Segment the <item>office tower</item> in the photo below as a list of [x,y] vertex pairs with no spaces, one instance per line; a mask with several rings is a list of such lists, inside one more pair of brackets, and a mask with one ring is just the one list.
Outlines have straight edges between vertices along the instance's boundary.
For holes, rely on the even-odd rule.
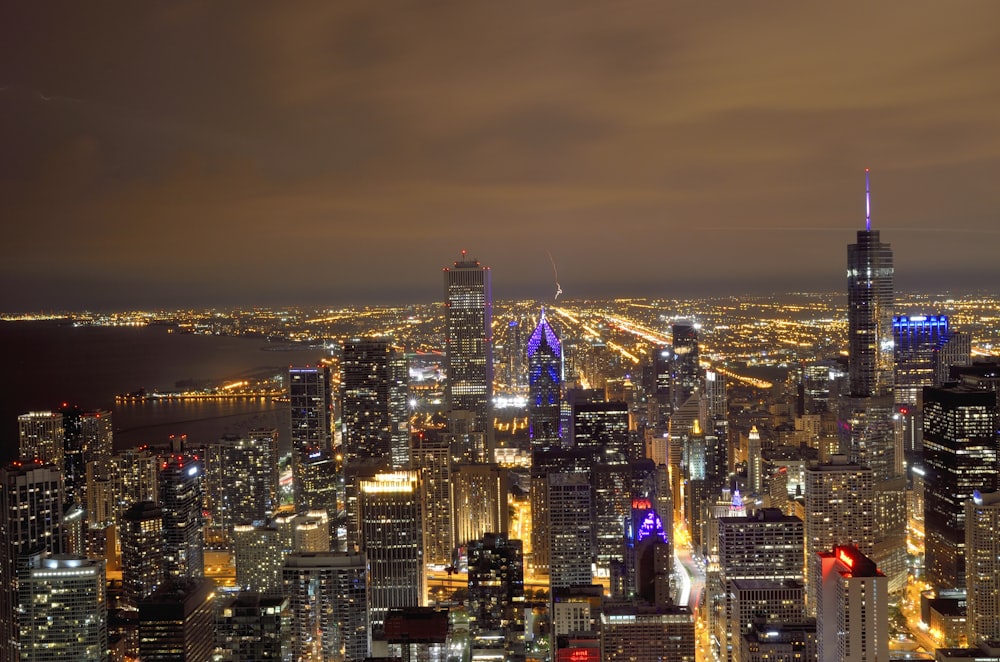
[[932,360],[934,372],[934,385],[942,385],[951,380],[950,371],[953,366],[967,367],[972,365],[971,334],[952,330],[948,339],[936,348]]
[[949,318],[945,315],[918,315],[912,316],[901,315],[893,317],[892,322],[894,346],[895,386],[896,402],[919,407],[923,387],[935,385],[934,356],[937,348],[946,342],[950,338]]
[[123,512],[120,519],[119,537],[121,545],[121,564],[124,601],[135,608],[139,601],[149,596],[163,582],[164,576],[163,549],[164,544],[163,513],[160,507],[151,501],[135,503]]
[[41,551],[62,553],[63,481],[61,467],[36,461],[25,462],[15,461],[0,470],[0,637],[0,659],[17,659],[18,619],[17,569],[27,555]]
[[965,504],[965,531],[968,641],[970,645],[1000,641],[1000,491],[977,491]]
[[343,346],[341,389],[342,404],[341,411],[344,462],[349,465],[360,459],[375,458],[389,458],[392,469],[406,469],[409,459],[408,376],[406,360],[402,351],[392,346],[388,340],[375,338],[355,338],[345,342]]
[[463,546],[473,540],[479,539],[488,533],[507,534],[509,522],[509,507],[507,497],[509,489],[508,470],[496,464],[459,464],[453,466],[451,482],[451,501],[453,509],[453,541],[455,546]]
[[283,596],[267,596],[251,592],[241,592],[235,595],[221,598],[217,608],[215,658],[232,662],[248,662],[270,660],[284,660],[291,652],[290,600]]
[[775,509],[761,509],[747,516],[722,517],[718,519],[719,535],[719,563],[717,572],[712,572],[707,582],[710,634],[715,651],[720,659],[732,662],[732,633],[728,628],[732,617],[731,581],[749,579],[791,580],[802,582],[803,576],[804,524],[798,517],[785,515]]
[[889,659],[888,580],[872,560],[852,546],[835,546],[832,551],[818,552],[822,562],[822,573],[817,596],[817,636],[818,658],[826,662],[881,662]]
[[728,413],[727,386],[725,376],[713,370],[706,370],[705,375],[705,393],[708,404],[708,415],[710,419],[725,421],[727,417]]
[[508,656],[524,653],[524,577],[522,541],[509,539],[505,534],[486,533],[482,538],[468,542],[468,611],[470,619],[470,631],[474,647],[484,647],[486,642],[491,640],[500,642],[499,648]]
[[637,498],[632,501],[629,515],[626,519],[626,530],[624,540],[624,598],[637,599],[649,604],[668,604],[671,600],[671,576],[673,561],[673,551],[670,535],[649,499]]
[[492,409],[493,381],[492,296],[490,270],[475,260],[467,260],[463,250],[461,260],[455,262],[453,267],[444,269],[445,329],[447,382],[445,394],[448,411],[468,411],[474,414],[473,431],[486,435],[486,448],[492,451],[494,438]]
[[818,552],[828,550],[838,545],[854,545],[865,555],[871,554],[874,546],[874,487],[871,469],[848,462],[845,455],[833,455],[829,463],[808,466],[804,472],[804,506],[805,520],[806,582],[808,590],[808,613],[815,616],[817,588],[821,577]]
[[672,405],[672,411],[676,412],[686,403],[688,399],[698,391],[700,379],[699,351],[697,326],[693,322],[683,321],[672,324],[672,367],[671,371]]
[[369,610],[372,631],[377,638],[381,638],[384,619],[389,609],[412,606],[422,606],[426,596],[423,553],[423,539],[422,486],[418,471],[405,471],[392,473],[381,473],[360,481],[361,548],[367,555],[370,577]]
[[113,435],[112,411],[104,410],[85,412],[81,408],[64,405],[59,411],[63,418],[64,440],[64,477],[67,501],[86,505],[86,467],[89,462],[107,460],[113,455],[112,439]]
[[659,662],[663,660],[682,662],[694,662],[696,643],[694,615],[687,606],[641,606],[625,604],[605,605],[600,617],[601,659],[605,662],[627,661],[632,662]]
[[623,558],[623,544],[626,522],[631,513],[632,495],[632,466],[622,463],[595,466],[591,472],[594,500],[595,563],[597,577],[608,577],[613,564],[621,562]]
[[547,477],[548,506],[547,517],[550,585],[552,589],[592,584],[591,564],[594,553],[594,527],[592,489],[586,473],[550,473]]
[[160,503],[163,515],[163,528],[164,536],[163,555],[165,576],[175,578],[195,578],[204,576],[204,551],[202,509],[202,490],[203,468],[201,459],[190,455],[171,455],[162,459],[159,474],[159,487]]
[[243,591],[259,593],[265,595],[278,595],[281,590],[281,569],[286,555],[292,551],[291,541],[287,535],[274,526],[235,525],[233,532],[233,548],[237,587]]
[[543,309],[536,327],[528,340],[527,351],[529,374],[528,421],[530,438],[533,450],[547,451],[561,447],[561,433],[560,418],[563,371],[562,348],[558,337],[546,318]]
[[454,536],[452,497],[452,463],[451,444],[448,436],[436,430],[426,430],[414,434],[411,439],[412,444],[410,454],[413,470],[420,470],[424,491],[425,544],[424,554],[426,563],[438,565],[450,565],[453,559],[452,555],[455,547]]
[[924,507],[926,568],[929,582],[939,589],[965,587],[965,502],[972,497],[975,490],[992,491],[998,489],[997,466],[999,441],[997,435],[997,399],[994,393],[964,386],[949,387],[926,387],[923,392],[924,458]]
[[760,435],[756,426],[752,426],[748,434],[747,469],[747,491],[752,495],[761,496],[763,492],[763,459]]
[[729,600],[732,602],[729,629],[732,634],[732,659],[737,662],[743,658],[743,635],[750,633],[755,624],[771,626],[799,623],[803,620],[805,607],[805,592],[802,583],[793,580],[777,581],[766,579],[738,579],[730,581],[730,591]]
[[600,616],[604,602],[602,586],[597,585],[584,585],[565,588],[556,588],[552,589],[551,614],[551,640],[557,644],[560,639],[570,635],[599,638],[601,625]]
[[330,499],[328,494],[317,494],[313,491],[328,481],[319,481],[317,474],[329,473],[322,470],[329,462],[332,454],[331,434],[332,400],[330,370],[325,367],[289,368],[288,393],[290,401],[290,427],[295,505],[298,510],[328,508]]
[[573,405],[573,448],[590,451],[598,463],[614,462],[617,455],[626,455],[629,441],[629,415],[627,405],[623,402],[578,402]]
[[341,659],[351,662],[362,662],[369,654],[371,646],[370,606],[365,554],[326,551],[325,553],[297,553],[287,556],[282,572],[284,591],[290,602],[292,621],[292,647],[293,659]]
[[205,500],[213,530],[222,541],[229,541],[233,527],[237,524],[262,523],[279,507],[278,474],[277,429],[265,430],[253,430],[245,435],[226,435],[217,442],[208,444],[205,450],[205,472],[204,476]]
[[144,662],[178,661],[191,662],[210,662],[215,642],[215,586],[212,580],[204,578],[179,578],[168,580],[148,597],[139,603],[139,658]]
[[45,463],[50,463],[62,468],[64,464],[64,435],[63,418],[60,413],[48,412],[31,412],[18,416],[19,438],[19,458],[23,460],[37,459]]
[[19,630],[19,659],[25,662],[46,662],[54,660],[76,660],[90,662],[103,662],[108,660],[108,634],[105,580],[105,561],[61,554],[40,553],[27,556],[18,572]]

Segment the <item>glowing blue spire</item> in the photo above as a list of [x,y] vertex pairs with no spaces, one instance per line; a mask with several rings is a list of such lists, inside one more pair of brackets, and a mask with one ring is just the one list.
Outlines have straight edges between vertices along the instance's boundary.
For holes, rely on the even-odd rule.
[[866,230],[871,232],[870,198],[870,187],[869,168],[865,168],[866,178]]

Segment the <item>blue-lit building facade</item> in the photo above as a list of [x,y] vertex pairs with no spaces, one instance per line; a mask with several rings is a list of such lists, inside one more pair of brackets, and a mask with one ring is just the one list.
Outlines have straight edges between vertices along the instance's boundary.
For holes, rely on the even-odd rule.
[[529,371],[529,391],[528,410],[529,432],[533,451],[548,451],[558,448],[561,444],[561,393],[563,377],[563,358],[560,340],[546,318],[543,309],[538,324],[527,342],[527,351]]

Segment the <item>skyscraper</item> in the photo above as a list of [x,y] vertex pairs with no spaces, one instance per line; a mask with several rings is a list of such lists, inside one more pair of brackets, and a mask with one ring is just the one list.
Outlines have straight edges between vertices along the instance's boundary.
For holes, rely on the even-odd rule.
[[970,645],[1000,640],[1000,491],[986,492],[977,492],[965,504],[965,527],[968,641]]
[[453,267],[444,269],[446,364],[447,373],[446,394],[446,405],[449,411],[468,411],[474,413],[474,431],[486,435],[488,450],[493,448],[492,398],[493,394],[492,297],[490,269],[481,265],[478,260],[468,260],[462,250],[462,259],[455,262]]
[[438,430],[426,430],[413,434],[411,441],[411,456],[414,470],[420,470],[423,487],[425,535],[425,562],[429,564],[450,565],[455,544],[454,537],[452,498],[452,479],[453,469],[449,437]]
[[[289,369],[288,388],[290,403],[290,428],[295,506],[300,511],[322,508],[329,509],[331,504],[331,496],[324,492],[316,493],[320,486],[328,484],[336,475],[326,470],[332,459],[331,429],[332,399],[329,369],[324,367],[302,367]],[[329,480],[323,480],[320,474],[330,474]],[[332,498],[334,510],[336,502],[335,492]]]
[[163,517],[164,544],[163,549],[164,569],[166,577],[190,579],[204,576],[204,552],[202,502],[203,465],[199,458],[189,455],[171,455],[162,459],[159,474],[159,494]]
[[64,431],[62,414],[47,411],[45,412],[31,412],[18,416],[19,438],[19,458],[23,460],[38,459],[45,463],[50,463],[63,469],[64,457]]
[[940,589],[965,587],[965,502],[971,498],[976,490],[993,491],[999,488],[997,474],[998,447],[996,395],[991,392],[963,386],[951,387],[926,387],[923,391],[924,457],[925,484],[924,511],[927,576],[931,584]]
[[698,335],[697,327],[692,321],[683,321],[672,324],[672,366],[671,370],[672,408],[674,412],[680,409],[689,398],[698,390],[700,373]]
[[265,596],[251,592],[242,592],[222,599],[217,609],[216,655],[221,654],[222,659],[237,661],[264,660],[282,660],[291,653],[291,633],[288,615],[290,607],[288,598],[283,596]]
[[137,607],[139,601],[149,596],[164,580],[163,547],[164,540],[163,523],[163,512],[157,504],[148,501],[134,504],[122,513],[120,530],[122,578],[124,599],[130,606]]
[[17,660],[18,622],[18,605],[17,570],[30,553],[43,552],[62,553],[62,537],[61,524],[64,488],[61,467],[36,461],[24,462],[17,461],[0,470],[0,633],[1,641],[0,659]]
[[404,471],[392,473],[378,473],[373,478],[360,480],[360,495],[361,545],[368,558],[370,577],[369,609],[372,631],[377,638],[381,638],[384,619],[389,609],[405,607],[422,606],[426,593],[424,570],[423,539],[422,486],[418,471]]
[[547,479],[548,507],[547,518],[550,586],[554,589],[592,584],[593,579],[591,565],[595,550],[595,538],[592,488],[585,472],[548,473]]
[[558,337],[547,320],[543,309],[536,327],[528,340],[527,351],[529,371],[529,387],[528,410],[529,435],[533,450],[547,451],[557,448],[561,445],[561,392],[563,376],[563,365],[561,344]]
[[852,546],[837,546],[831,551],[820,552],[822,573],[817,593],[817,642],[819,659],[825,662],[881,662],[889,659],[888,580],[875,563]]
[[496,464],[459,464],[453,466],[451,478],[451,495],[453,530],[453,545],[462,547],[473,540],[479,539],[488,533],[506,534],[508,530],[508,520],[509,506],[507,501],[508,485],[508,470]]
[[103,662],[108,660],[108,635],[105,578],[105,561],[69,555],[42,553],[29,556],[18,572],[19,618],[20,636],[19,640],[20,660],[24,662],[48,662],[54,660],[77,660],[91,662]]
[[470,633],[480,648],[484,641],[495,639],[497,634],[502,635],[500,648],[509,656],[524,653],[524,574],[522,541],[509,539],[503,534],[488,533],[480,539],[468,542],[468,576]]
[[205,578],[168,580],[148,597],[139,603],[139,660],[150,661],[183,660],[187,662],[210,662],[215,642],[215,622],[214,613],[215,601],[214,581]]
[[205,486],[206,502],[213,524],[225,540],[229,540],[233,527],[237,524],[262,523],[279,507],[278,478],[278,433],[276,429],[255,429],[244,435],[227,435],[218,441],[207,446],[205,457]]
[[343,348],[341,391],[342,402],[341,415],[343,434],[343,452],[345,464],[350,465],[361,459],[376,458],[389,458],[392,469],[406,469],[409,459],[409,432],[407,388],[408,376],[405,355],[385,339],[371,338],[355,338],[345,342]]
[[64,477],[67,501],[86,505],[86,467],[90,461],[107,461],[113,455],[113,435],[112,412],[107,410],[85,412],[78,407],[63,406],[59,412],[63,418],[64,440]]

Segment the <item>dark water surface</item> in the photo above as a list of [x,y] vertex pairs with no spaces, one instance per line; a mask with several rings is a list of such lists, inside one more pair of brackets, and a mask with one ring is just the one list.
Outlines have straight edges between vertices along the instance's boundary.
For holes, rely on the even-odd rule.
[[237,433],[256,426],[279,427],[286,442],[287,405],[267,399],[123,403],[115,405],[114,394],[139,390],[174,390],[179,382],[216,381],[282,373],[291,365],[314,364],[320,357],[316,350],[292,351],[262,351],[269,345],[261,339],[169,333],[167,327],[79,327],[57,322],[0,322],[0,460],[12,459],[17,453],[17,416],[28,411],[56,409],[64,402],[90,409],[114,409],[115,447],[120,448],[146,443],[164,443],[171,434],[186,434],[195,443],[213,440],[226,433]]

